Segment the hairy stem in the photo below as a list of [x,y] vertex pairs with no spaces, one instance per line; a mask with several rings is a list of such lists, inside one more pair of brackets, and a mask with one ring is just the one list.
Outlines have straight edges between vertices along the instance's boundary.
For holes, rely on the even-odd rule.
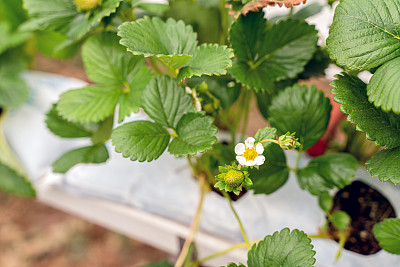
[[248,239],[243,226],[242,222],[239,217],[236,211],[233,206],[232,201],[229,195],[229,194],[224,191],[222,191],[222,192],[226,199],[227,198],[231,209],[235,216],[238,222],[242,235],[244,239],[245,243],[249,250],[251,249],[251,245]]
[[193,218],[189,231],[189,233],[186,239],[181,251],[175,264],[175,267],[182,267],[184,262],[186,258],[191,244],[193,240],[195,234],[198,229],[202,207],[204,201],[204,197],[207,190],[206,178],[204,175],[200,175],[199,179],[200,197],[199,201],[194,218]]
[[276,140],[272,139],[266,139],[261,141],[258,143],[263,143],[270,142],[278,144],[280,143]]

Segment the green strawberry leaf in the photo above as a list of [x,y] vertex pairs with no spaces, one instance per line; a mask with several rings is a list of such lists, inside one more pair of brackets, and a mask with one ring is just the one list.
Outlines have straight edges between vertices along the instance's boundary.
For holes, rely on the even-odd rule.
[[61,116],[69,121],[79,123],[91,123],[100,121],[111,115],[114,111],[122,92],[122,88],[112,86],[91,85],[81,89],[71,90],[62,94],[56,108],[58,112]]
[[335,211],[332,215],[331,220],[332,224],[340,231],[345,231],[349,226],[351,222],[351,218],[346,212],[342,211],[338,210],[340,211]]
[[400,26],[398,22],[400,17],[399,0],[382,0],[378,1],[372,0],[342,0],[336,8],[333,22],[330,28],[330,34],[327,40],[328,49],[331,58],[339,64],[355,70],[374,68],[394,58],[400,56]]
[[215,135],[218,131],[216,127],[212,125],[213,119],[214,118],[206,116],[201,113],[186,113],[182,117],[178,123],[176,128],[176,132],[178,136],[173,139],[169,147],[168,152],[173,155],[177,156],[181,156],[194,155],[198,152],[204,152],[209,149],[211,149],[213,144],[217,141]]
[[[276,138],[276,129],[271,127],[266,127],[262,129],[260,129],[258,130],[254,137],[255,139],[255,143],[268,139],[272,139],[275,140]],[[264,145],[262,146],[266,147],[270,145],[271,143],[272,142],[267,142],[262,144]]]
[[370,159],[367,163],[367,169],[373,177],[378,176],[379,180],[383,182],[390,181],[394,184],[400,183],[400,175],[399,171],[400,165],[400,147],[390,149],[386,149],[382,150],[377,154]]
[[294,86],[286,88],[286,89],[278,94],[273,100],[269,108],[269,123],[278,130],[278,135],[285,134],[288,130],[293,134],[295,131],[297,137],[305,150],[314,145],[322,136],[325,132],[329,121],[331,106],[328,98],[324,96],[323,92],[317,90],[315,86],[308,87],[304,85],[295,84]]
[[[141,81],[132,81],[140,70],[143,68],[151,72],[145,65],[144,58],[139,56],[134,56],[125,50],[124,47],[120,45],[116,34],[109,32],[105,32],[91,37],[86,41],[82,48],[82,57],[87,74],[91,80],[97,83],[107,85],[123,86],[127,83],[132,87],[134,87],[136,83]],[[148,82],[150,74],[141,79],[147,80],[141,83],[142,86]]]
[[312,57],[316,48],[317,36],[317,32],[314,26],[310,26],[305,21],[289,20],[268,27],[262,11],[258,13],[250,13],[245,16],[241,15],[236,22],[232,24],[230,32],[230,41],[235,54],[237,58],[233,63],[231,71],[234,77],[243,84],[258,91],[272,90],[275,81],[296,77],[299,73],[303,71],[304,67]]
[[158,76],[151,81],[147,86],[143,96],[143,110],[156,122],[165,127],[175,129],[179,121],[184,114],[195,110],[192,103],[192,97],[185,93],[185,89],[177,84],[176,80],[173,79],[166,76]]
[[396,113],[400,113],[400,90],[398,90],[400,86],[400,57],[390,61],[386,63],[380,67],[378,69],[372,77],[367,87],[368,100],[374,104],[376,108],[381,108],[383,111],[388,112],[392,110]]
[[318,202],[321,209],[327,214],[329,214],[333,206],[333,199],[327,191],[325,191],[319,195]]
[[349,121],[356,125],[358,131],[365,132],[367,139],[374,141],[380,146],[384,146],[389,149],[400,146],[400,116],[392,113],[386,113],[376,107],[368,101],[366,86],[359,78],[343,73],[341,75],[337,75],[335,80],[330,84],[334,87],[331,92],[334,96],[334,101],[335,101],[341,104],[340,108],[342,112],[349,115],[347,119]]
[[304,232],[296,229],[291,232],[288,228],[284,228],[279,232],[275,232],[272,236],[270,235],[266,236],[264,240],[260,241],[257,245],[254,245],[248,254],[248,267],[258,267],[262,266],[275,267],[285,266],[296,267],[311,267],[315,262],[313,247],[310,243],[311,241]]
[[306,167],[298,171],[298,181],[301,188],[310,192],[311,194],[319,196],[325,192],[336,187],[340,189],[349,184],[351,181],[357,168],[357,160],[349,154],[339,153],[332,154],[329,154],[317,157],[310,161]]
[[204,44],[196,48],[192,58],[180,69],[177,79],[181,81],[186,78],[189,78],[193,76],[199,76],[206,75],[210,76],[215,75],[222,75],[226,74],[226,70],[232,66],[231,58],[233,57],[233,53],[231,49],[224,46],[220,46],[216,44]]
[[36,41],[35,43],[38,50],[43,54],[49,57],[53,57],[61,59],[65,59],[70,58],[75,55],[80,48],[83,42],[78,42],[74,43],[69,46],[60,49],[60,46],[64,44],[68,41],[66,36],[59,32],[47,30],[41,31],[36,31],[34,36]]
[[29,91],[28,87],[25,82],[21,77],[21,72],[25,67],[25,62],[18,53],[21,51],[12,49],[0,55],[0,107],[12,107],[19,106],[27,100],[29,96]]
[[15,0],[11,1],[7,0],[0,0],[0,17],[11,24],[13,30],[16,30],[28,17],[26,12],[23,8],[22,4],[23,0]]
[[61,117],[56,110],[56,106],[55,103],[46,115],[46,119],[45,122],[49,130],[54,134],[61,137],[68,138],[90,137],[93,133],[92,131],[83,125],[77,123],[73,123],[66,120]]
[[221,23],[222,23],[220,15],[220,0],[202,0],[208,4],[213,1],[218,3],[216,8],[208,6],[208,7],[196,0],[197,1],[178,1],[170,2],[169,9],[162,15],[165,17],[171,17],[177,20],[183,20],[186,24],[193,25],[194,28],[198,36],[199,43],[218,43],[222,37],[221,30]]
[[64,34],[68,32],[69,24],[74,18],[76,16],[79,14],[73,1],[74,0],[61,0],[57,1],[37,0],[24,0],[24,8],[28,11],[30,18],[26,23],[22,25],[22,29],[33,30],[53,30],[60,31]]
[[65,173],[71,168],[77,164],[82,163],[101,163],[106,162],[109,156],[107,149],[102,143],[98,145],[84,147],[72,150],[67,152],[54,162],[52,166],[53,168],[53,172],[58,173]]
[[109,140],[112,133],[114,121],[114,117],[112,114],[111,116],[107,118],[99,124],[98,128],[96,130],[91,137],[91,140],[93,144],[103,144],[108,140]]
[[140,56],[135,56],[128,52],[118,43],[118,39],[116,35],[112,33],[102,33],[91,37],[84,45],[82,49],[82,55],[86,70],[88,75],[91,80],[101,84],[106,85],[121,87],[123,93],[120,95],[119,104],[119,122],[129,115],[133,112],[138,112],[142,101],[142,95],[146,86],[153,76],[151,71],[145,64],[144,58]]
[[400,218],[385,219],[383,222],[378,223],[374,225],[373,230],[375,236],[379,242],[379,244],[382,248],[390,253],[400,255]]
[[187,85],[191,88],[195,88],[199,86],[203,83],[207,83],[209,92],[219,100],[222,108],[227,108],[231,106],[238,98],[240,93],[241,86],[239,83],[235,83],[234,79],[228,76],[203,76],[201,77],[193,77],[187,80]]
[[159,17],[149,18],[151,17],[147,17],[131,22],[127,22],[119,26],[119,30],[118,35],[122,38],[120,43],[128,48],[126,49],[136,55],[143,55],[146,57],[157,57],[173,70],[176,70],[183,66],[194,54],[197,43],[197,35],[193,31],[192,26],[187,26],[181,21],[176,21],[170,18],[164,23]]
[[35,191],[31,183],[28,179],[6,165],[5,165],[0,162],[0,189],[7,193],[15,194],[19,196],[30,197],[35,197]]
[[78,40],[94,29],[99,26],[102,20],[107,17],[116,12],[120,4],[124,0],[103,0],[101,6],[97,8],[92,11],[91,16],[87,16],[86,14],[80,13],[76,16],[70,23],[68,32],[66,33],[67,37],[71,40]]
[[[122,122],[125,117],[138,112],[140,107],[142,104],[143,93],[145,90],[147,84],[153,76],[152,75],[147,67],[144,67],[137,70],[136,74],[132,80],[131,85],[127,85],[123,87],[124,89],[119,100],[119,105],[118,122]],[[142,65],[142,62],[137,65]]]
[[31,19],[24,24],[23,24],[22,28],[26,30],[53,30],[58,31],[67,36],[71,40],[79,40],[92,30],[99,25],[103,18],[107,17],[116,12],[122,0],[103,0],[101,6],[93,10],[89,13],[82,13],[78,11],[73,0],[60,0],[56,1],[38,0],[24,0],[24,8],[27,9]]
[[265,157],[265,163],[259,167],[259,170],[255,169],[250,169],[249,172],[253,185],[249,188],[254,190],[254,194],[270,194],[274,192],[284,185],[288,179],[289,175],[289,170],[286,163],[286,159],[285,155],[279,145],[273,144],[266,147],[263,154]]
[[13,30],[11,24],[7,23],[9,22],[0,21],[0,35],[2,40],[0,43],[0,54],[1,54],[10,48],[16,47],[22,44],[31,36],[31,32],[22,32],[17,30]]
[[256,93],[257,100],[257,104],[260,112],[265,119],[268,119],[269,116],[268,111],[270,105],[271,105],[273,97],[275,96],[286,88],[294,85],[297,81],[297,79],[285,79],[287,80],[282,80],[274,83],[273,89],[272,91],[268,91],[260,92]]
[[154,160],[160,157],[168,145],[170,138],[170,134],[159,124],[148,121],[136,121],[127,123],[113,130],[111,137],[112,142],[115,147],[116,152],[122,153],[123,157],[129,157],[133,161],[138,160],[141,162]]
[[170,9],[169,3],[168,2],[164,2],[156,3],[158,2],[151,3],[153,2],[148,2],[140,0],[133,0],[132,3],[132,8],[142,9],[143,10],[148,12],[146,13],[149,13],[153,15],[161,17],[166,11]]
[[315,15],[321,12],[324,7],[324,5],[319,3],[314,2],[306,5],[292,15],[292,19],[297,19],[301,20],[302,19],[306,19]]

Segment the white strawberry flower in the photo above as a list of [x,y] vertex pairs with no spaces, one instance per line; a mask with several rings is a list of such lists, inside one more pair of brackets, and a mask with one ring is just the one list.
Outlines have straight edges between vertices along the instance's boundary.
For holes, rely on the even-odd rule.
[[265,157],[261,154],[264,152],[264,148],[262,144],[261,143],[257,143],[256,147],[254,143],[255,139],[251,137],[250,137],[246,139],[244,144],[242,143],[238,143],[235,147],[235,153],[237,154],[236,158],[240,165],[249,166],[262,165],[265,161]]

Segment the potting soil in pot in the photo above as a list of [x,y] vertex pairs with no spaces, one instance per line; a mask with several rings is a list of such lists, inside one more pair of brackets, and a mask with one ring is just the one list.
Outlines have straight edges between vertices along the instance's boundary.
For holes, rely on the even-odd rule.
[[[378,252],[381,248],[372,231],[373,226],[377,223],[382,221],[386,218],[396,217],[393,207],[385,196],[373,188],[360,181],[354,181],[353,183],[338,191],[334,198],[334,205],[332,211],[332,213],[338,210],[344,211],[350,215],[351,219],[350,234],[344,248],[364,255],[369,255]],[[329,227],[329,232],[338,242],[337,231],[331,224]]]

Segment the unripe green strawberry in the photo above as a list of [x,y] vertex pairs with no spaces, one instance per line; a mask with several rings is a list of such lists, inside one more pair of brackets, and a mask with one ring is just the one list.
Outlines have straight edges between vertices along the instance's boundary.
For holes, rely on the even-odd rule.
[[245,178],[245,176],[243,172],[242,171],[234,170],[230,170],[225,174],[224,181],[229,187],[235,188],[240,186],[243,182]]
[[89,11],[94,9],[102,4],[102,0],[74,0],[75,4],[79,10],[85,11]]

